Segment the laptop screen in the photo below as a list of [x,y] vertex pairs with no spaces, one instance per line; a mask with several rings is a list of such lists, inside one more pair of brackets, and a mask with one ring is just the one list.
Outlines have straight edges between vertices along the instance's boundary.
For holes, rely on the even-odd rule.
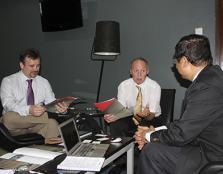
[[64,144],[65,147],[67,152],[70,153],[76,145],[77,145],[82,141],[80,141],[78,133],[74,119],[70,119],[66,121],[59,125],[61,137],[62,137]]

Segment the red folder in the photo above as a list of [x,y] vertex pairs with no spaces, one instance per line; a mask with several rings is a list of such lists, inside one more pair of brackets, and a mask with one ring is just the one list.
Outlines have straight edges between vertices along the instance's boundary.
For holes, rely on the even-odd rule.
[[114,98],[101,102],[95,103],[95,105],[98,109],[99,111],[103,112],[113,103],[114,99]]

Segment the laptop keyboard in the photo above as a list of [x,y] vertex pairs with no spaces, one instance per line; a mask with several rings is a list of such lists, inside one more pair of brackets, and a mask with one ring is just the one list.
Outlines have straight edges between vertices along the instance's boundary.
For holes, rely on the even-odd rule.
[[95,145],[94,144],[84,143],[83,144],[82,143],[74,153],[73,155],[78,156],[85,156],[90,153],[93,152]]

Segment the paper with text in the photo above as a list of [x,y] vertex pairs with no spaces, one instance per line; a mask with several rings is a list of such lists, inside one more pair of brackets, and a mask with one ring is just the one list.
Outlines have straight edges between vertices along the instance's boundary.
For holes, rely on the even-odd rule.
[[83,157],[67,156],[64,161],[57,166],[58,169],[67,170],[87,171],[100,171],[104,162],[105,159],[104,158],[88,157]]

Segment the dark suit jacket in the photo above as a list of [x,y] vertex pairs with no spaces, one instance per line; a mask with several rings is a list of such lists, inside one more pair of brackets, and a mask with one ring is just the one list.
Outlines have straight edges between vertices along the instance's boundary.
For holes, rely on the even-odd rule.
[[168,125],[168,129],[152,133],[151,136],[151,141],[158,139],[159,142],[173,146],[182,146],[182,153],[180,157],[177,164],[176,174],[193,174],[197,173],[202,166],[209,161],[223,160],[223,73],[220,67],[215,65],[216,66],[209,66],[203,69],[198,76],[192,83],[187,90],[185,94],[184,102],[182,112],[180,119],[176,120]]

